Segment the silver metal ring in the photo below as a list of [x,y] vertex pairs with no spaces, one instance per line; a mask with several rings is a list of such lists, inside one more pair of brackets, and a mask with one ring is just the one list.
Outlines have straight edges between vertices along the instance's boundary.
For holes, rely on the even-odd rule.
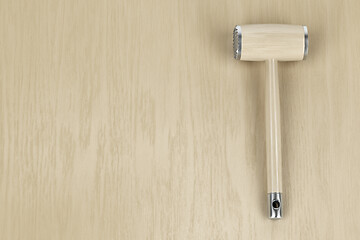
[[309,43],[308,36],[308,31],[307,26],[303,26],[304,30],[304,55],[303,59],[307,59],[306,58],[308,54],[308,47]]
[[276,192],[271,192],[273,193],[268,193],[268,200],[269,214],[269,218],[272,219],[281,219],[282,217],[282,193]]
[[241,26],[237,25],[236,25],[233,32],[233,44],[234,58],[238,60],[241,58],[242,43],[242,39]]

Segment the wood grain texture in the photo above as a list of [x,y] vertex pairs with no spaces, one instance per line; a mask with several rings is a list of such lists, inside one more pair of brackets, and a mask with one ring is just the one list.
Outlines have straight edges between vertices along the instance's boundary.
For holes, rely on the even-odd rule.
[[241,60],[250,61],[262,61],[271,59],[275,59],[281,61],[296,61],[303,60],[305,47],[305,33],[304,26],[298,25],[276,24],[250,24],[250,25],[241,25]]
[[266,67],[265,92],[265,115],[266,147],[266,158],[267,180],[267,193],[282,193],[282,162],[281,139],[281,124],[280,120],[281,116],[280,111],[280,98],[279,89],[278,66],[278,60],[270,59],[265,62]]
[[[281,0],[264,1],[256,0],[195,1],[135,0],[0,0],[0,239],[267,239],[357,239],[360,234],[360,97],[360,31],[354,26],[360,19],[360,0],[337,0]],[[282,23],[307,25],[309,32],[309,54],[306,61],[279,63],[279,79],[281,108],[283,172],[284,219],[275,222],[267,219],[266,192],[264,97],[265,63],[241,62],[233,60],[232,45],[232,31],[235,24]]]

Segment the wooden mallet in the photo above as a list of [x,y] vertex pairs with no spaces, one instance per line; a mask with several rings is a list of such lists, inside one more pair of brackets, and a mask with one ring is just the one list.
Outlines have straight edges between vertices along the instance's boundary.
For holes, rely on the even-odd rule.
[[267,183],[269,214],[269,219],[278,219],[282,218],[282,199],[282,172],[280,114],[278,77],[278,61],[297,61],[305,59],[308,53],[308,32],[306,26],[294,25],[270,24],[255,24],[249,25],[236,26],[233,33],[233,46],[235,59],[247,61],[266,61],[266,85],[265,92],[266,123]]

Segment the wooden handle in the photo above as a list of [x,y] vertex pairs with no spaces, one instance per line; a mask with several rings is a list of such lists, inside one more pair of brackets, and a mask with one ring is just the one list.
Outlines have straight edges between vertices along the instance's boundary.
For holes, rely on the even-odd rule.
[[278,65],[277,60],[271,59],[266,61],[266,86],[265,90],[266,92],[265,96],[266,120],[266,140],[267,162],[267,171],[268,193],[277,192],[282,192],[282,172],[281,149],[280,108],[279,96],[278,73]]

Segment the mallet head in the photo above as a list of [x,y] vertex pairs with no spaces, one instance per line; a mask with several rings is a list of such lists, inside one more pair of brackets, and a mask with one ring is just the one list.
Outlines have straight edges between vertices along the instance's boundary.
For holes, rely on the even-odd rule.
[[308,52],[308,35],[307,26],[278,24],[252,24],[250,25],[235,26],[233,34],[233,41],[234,55],[235,59],[249,61],[262,61],[272,59],[280,61],[294,61],[303,60],[306,56]]

